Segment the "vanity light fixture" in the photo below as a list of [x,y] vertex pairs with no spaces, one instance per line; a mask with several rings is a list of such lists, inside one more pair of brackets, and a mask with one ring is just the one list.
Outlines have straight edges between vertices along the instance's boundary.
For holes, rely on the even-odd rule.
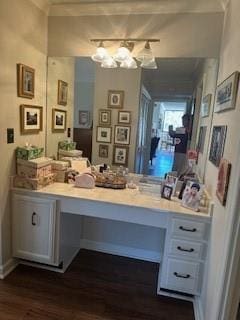
[[[147,69],[156,69],[157,65],[153,54],[150,46],[150,42],[160,42],[160,39],[145,39],[141,38],[139,39],[131,38],[125,39],[121,39],[115,38],[117,39],[91,39],[91,41],[99,43],[96,52],[92,57],[93,60],[101,63],[101,67],[106,68],[115,68],[119,66],[126,69],[135,69],[138,67],[137,62],[138,60],[140,63],[140,67]],[[120,45],[115,55],[111,56],[105,48],[103,43],[108,41],[111,42],[120,42]],[[136,42],[146,42],[144,47],[137,55],[135,59],[131,53],[133,49]]]

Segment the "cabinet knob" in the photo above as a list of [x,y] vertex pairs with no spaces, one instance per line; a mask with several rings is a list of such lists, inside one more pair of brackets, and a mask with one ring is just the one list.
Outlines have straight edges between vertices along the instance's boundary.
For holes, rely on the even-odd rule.
[[193,248],[187,249],[183,248],[180,246],[179,246],[176,248],[180,251],[189,252],[194,252],[194,249]]
[[195,232],[198,230],[195,228],[189,229],[182,226],[180,226],[179,229],[183,231],[191,232]]
[[35,226],[36,225],[35,218],[37,216],[36,212],[33,212],[32,215],[32,225]]
[[186,279],[190,278],[190,275],[188,274],[185,275],[177,273],[178,272],[174,272],[174,275],[179,278],[183,278]]

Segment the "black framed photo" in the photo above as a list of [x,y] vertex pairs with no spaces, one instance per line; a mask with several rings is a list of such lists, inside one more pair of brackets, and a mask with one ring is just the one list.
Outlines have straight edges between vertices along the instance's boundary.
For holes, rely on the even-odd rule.
[[214,126],[213,129],[212,134],[211,145],[210,150],[209,159],[214,165],[218,167],[221,159],[223,155],[225,142],[227,130],[227,126]]
[[161,195],[162,198],[169,200],[171,200],[171,198],[173,191],[173,187],[172,187],[168,185],[163,185]]

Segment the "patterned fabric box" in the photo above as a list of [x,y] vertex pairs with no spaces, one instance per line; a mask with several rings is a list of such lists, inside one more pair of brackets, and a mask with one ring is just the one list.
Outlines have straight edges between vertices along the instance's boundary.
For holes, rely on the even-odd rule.
[[65,170],[69,167],[69,163],[65,161],[55,161],[55,159],[52,163],[52,170],[55,171],[60,171]]
[[82,155],[82,151],[80,150],[74,150],[76,149],[68,151],[59,149],[58,154],[59,160],[61,160],[63,156],[64,157],[81,157]]
[[54,182],[54,174],[49,174],[48,176],[42,177],[38,179],[34,179],[26,178],[19,176],[15,176],[13,180],[13,185],[14,187],[28,189],[33,190],[37,190],[42,188]]
[[43,157],[39,158],[30,160],[17,159],[17,174],[22,177],[33,179],[36,179],[47,176],[52,173],[52,168],[51,163],[54,161],[50,158]]
[[31,147],[18,147],[16,150],[16,155],[17,159],[21,159],[28,160],[35,159],[43,156],[44,148],[42,148],[34,146],[29,146]]
[[60,150],[70,151],[76,149],[76,142],[74,142],[70,141],[70,142],[67,140],[63,141],[60,141],[58,144],[58,148],[59,150],[62,149]]
[[67,183],[68,181],[68,177],[69,169],[67,170],[53,170],[54,176],[54,181],[56,182]]

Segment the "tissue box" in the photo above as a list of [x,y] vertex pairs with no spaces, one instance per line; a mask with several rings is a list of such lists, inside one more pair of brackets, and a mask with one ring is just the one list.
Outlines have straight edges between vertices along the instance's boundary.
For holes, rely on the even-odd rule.
[[13,179],[13,185],[14,187],[28,189],[33,190],[37,190],[42,188],[54,182],[54,174],[50,174],[44,177],[34,179],[22,177],[20,176],[15,176]]
[[21,159],[28,160],[35,159],[43,156],[44,148],[42,147],[30,146],[32,147],[18,147],[16,150],[16,155],[17,159]]
[[76,142],[70,142],[66,140],[62,141],[61,140],[58,144],[58,149],[61,150],[70,151],[76,149]]
[[52,159],[50,158],[43,157],[39,158],[30,160],[17,159],[17,174],[22,177],[31,178],[33,179],[38,178],[44,177],[52,173],[52,166],[51,168]]
[[58,151],[58,157],[60,161],[63,157],[81,157],[82,155],[82,151],[80,150],[76,150],[76,149],[68,151],[60,149]]

